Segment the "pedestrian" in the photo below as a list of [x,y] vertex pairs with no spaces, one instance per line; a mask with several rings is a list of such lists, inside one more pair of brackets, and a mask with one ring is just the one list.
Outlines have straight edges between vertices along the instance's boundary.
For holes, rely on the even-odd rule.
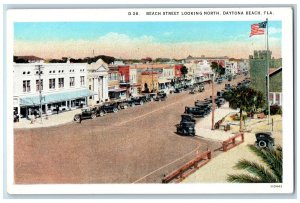
[[59,108],[58,104],[56,108],[57,114],[59,113]]

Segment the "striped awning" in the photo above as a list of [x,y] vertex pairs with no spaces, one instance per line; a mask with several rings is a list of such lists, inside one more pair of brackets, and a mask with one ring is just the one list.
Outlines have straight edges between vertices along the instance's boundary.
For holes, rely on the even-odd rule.
[[[64,101],[77,99],[92,96],[98,94],[94,92],[87,89],[80,89],[82,90],[67,91],[57,92],[59,93],[48,94],[42,95],[42,99],[41,103],[44,104],[46,104],[60,102]],[[29,96],[31,97],[26,97],[20,98],[20,106],[33,106],[40,105],[40,97],[38,96]]]

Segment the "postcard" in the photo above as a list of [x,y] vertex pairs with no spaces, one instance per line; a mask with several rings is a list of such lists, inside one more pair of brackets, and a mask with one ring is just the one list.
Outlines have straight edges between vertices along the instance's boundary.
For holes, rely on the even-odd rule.
[[7,120],[6,124],[7,156],[7,193],[17,194],[291,194],[294,190],[293,77],[294,64],[293,39],[293,9],[289,7],[236,8],[158,8],[100,9],[11,9],[7,10],[6,36],[7,40],[5,75]]

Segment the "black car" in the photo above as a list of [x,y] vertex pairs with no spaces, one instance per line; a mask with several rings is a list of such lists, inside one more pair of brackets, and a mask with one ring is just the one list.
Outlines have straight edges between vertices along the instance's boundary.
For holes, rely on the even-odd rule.
[[225,90],[231,90],[231,84],[227,83],[229,84],[225,84]]
[[77,122],[84,119],[92,119],[96,118],[97,115],[96,114],[95,108],[85,107],[87,108],[80,109],[83,111],[80,113],[75,115],[74,117],[74,121],[78,121]]
[[107,113],[113,113],[111,112],[116,113],[118,112],[120,107],[119,107],[118,103],[112,102],[106,102],[108,103],[104,103],[100,108],[102,108],[100,109]]
[[167,94],[164,92],[158,92],[156,96],[155,98],[154,96],[154,100],[157,101],[165,101],[166,97],[167,99]]
[[256,138],[256,142],[255,142],[257,147],[262,148],[266,148],[273,149],[274,144],[275,146],[274,139],[272,136],[272,133],[270,132],[258,132],[255,134]]
[[133,107],[136,105],[142,105],[147,101],[146,96],[143,95],[143,96],[132,97],[131,99],[127,101],[130,106]]
[[206,112],[202,109],[199,107],[185,107],[185,111],[184,113],[192,115],[193,117],[197,117],[202,118],[206,115]]
[[204,111],[204,116],[208,115],[211,111],[212,110],[211,105],[207,104],[196,103],[198,104],[194,106],[196,106],[196,107],[200,108],[200,110]]
[[181,122],[181,123],[176,125],[177,131],[178,134],[183,135],[188,135],[195,136],[195,123],[193,122],[189,122],[185,121],[187,122]]
[[180,123],[188,122],[192,122],[196,123],[196,121],[191,115],[187,114],[183,114],[181,115],[181,119]]
[[144,94],[146,102],[150,102],[154,101],[154,97],[155,98],[157,94],[155,93],[146,93],[148,94]]
[[179,93],[183,91],[184,89],[180,87],[176,87],[178,88],[175,88],[174,93]]

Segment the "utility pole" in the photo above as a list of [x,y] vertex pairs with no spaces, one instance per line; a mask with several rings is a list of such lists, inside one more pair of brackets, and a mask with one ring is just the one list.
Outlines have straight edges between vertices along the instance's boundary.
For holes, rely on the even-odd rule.
[[214,122],[214,118],[215,104],[214,89],[214,74],[211,81],[212,83],[212,125],[211,130],[214,130],[215,129]]
[[153,76],[154,78],[153,73],[154,75],[153,68],[153,63],[152,65],[152,69],[151,73],[152,77],[152,90],[154,93],[154,79]]
[[39,78],[39,82],[38,86],[39,90],[39,94],[40,108],[39,110],[41,121],[42,124],[42,90],[41,75],[41,69],[43,68],[42,65],[36,65],[36,69],[38,72]]

